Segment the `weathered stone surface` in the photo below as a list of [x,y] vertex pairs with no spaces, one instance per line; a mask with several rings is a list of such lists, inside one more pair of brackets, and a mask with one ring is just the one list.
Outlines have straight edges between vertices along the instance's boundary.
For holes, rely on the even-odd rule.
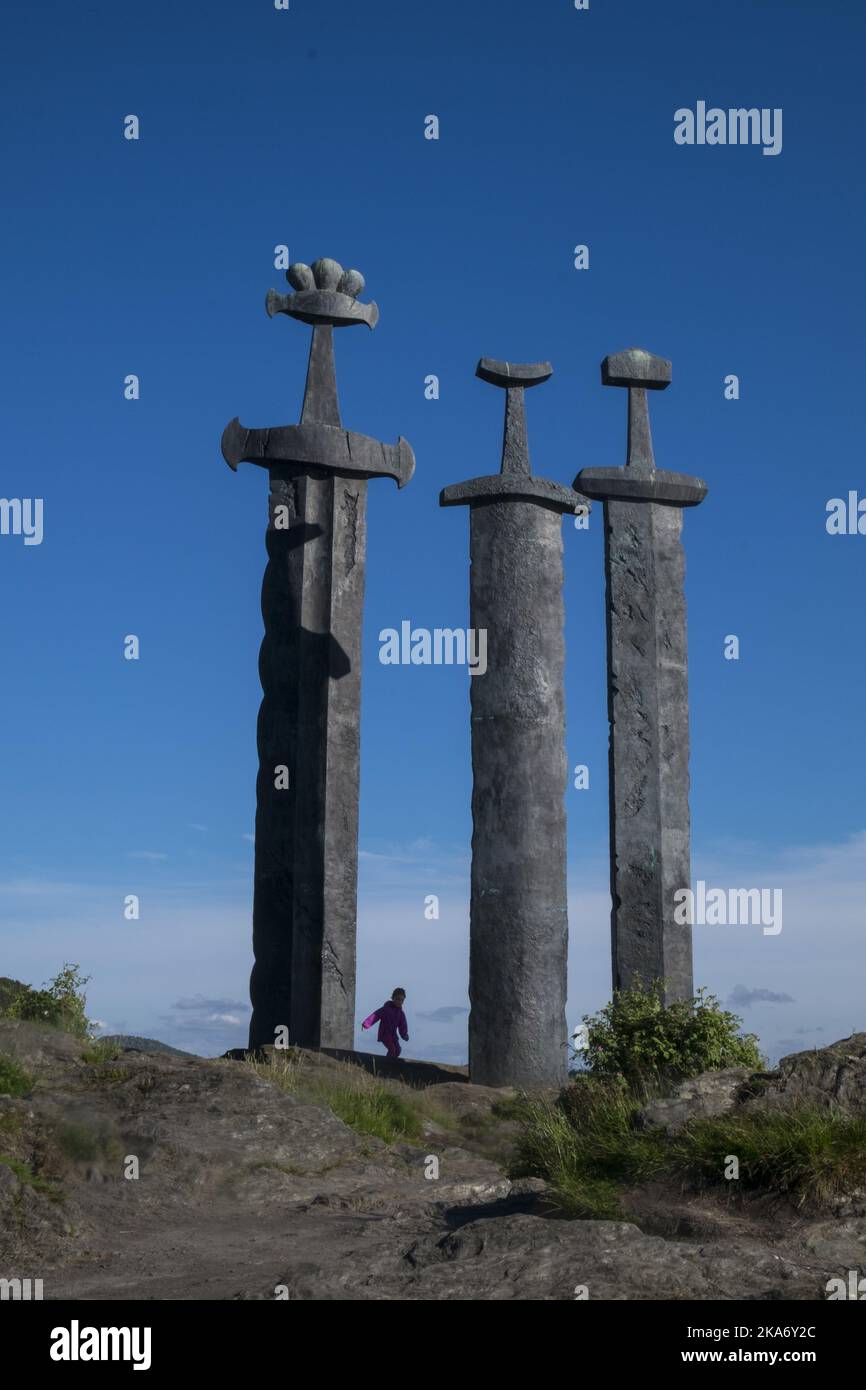
[[672,381],[672,364],[668,360],[652,354],[644,349],[632,348],[619,353],[608,355],[601,364],[601,378],[603,384],[638,389],[665,389]]
[[445,1109],[459,1119],[488,1119],[496,1106],[515,1097],[517,1093],[512,1087],[490,1087],[471,1083],[447,1082],[439,1085],[431,1093],[431,1098],[436,1105]]
[[487,674],[471,680],[473,823],[471,890],[469,1065],[471,1079],[486,1086],[551,1084],[564,1075],[567,1063],[565,1005],[567,933],[564,697],[562,678],[564,663],[561,515],[543,507],[500,501],[471,512],[471,626],[487,632]]
[[120,1047],[125,1051],[160,1052],[187,1057],[196,1055],[185,1050],[176,1048],[156,1040],[134,1035],[120,1034],[100,1036],[99,1042]]
[[350,1049],[354,1038],[361,640],[366,548],[366,491],[369,477],[391,476],[403,487],[414,471],[414,455],[404,439],[391,446],[342,429],[333,356],[333,328],[363,323],[374,328],[379,309],[356,302],[364,277],[325,257],[310,267],[298,262],[286,272],[295,294],[268,293],[267,313],[283,313],[314,326],[301,424],[248,430],[236,418],[223,431],[223,456],[234,470],[244,459],[269,469],[270,486],[267,563],[261,594],[265,632],[259,662],[263,696],[259,717],[253,944],[251,1049],[275,1042],[276,1029],[287,1028],[292,1043]]
[[745,1068],[732,1068],[706,1072],[677,1084],[669,1095],[648,1102],[640,1111],[640,1120],[646,1125],[656,1125],[670,1132],[676,1132],[694,1119],[726,1113],[740,1107],[744,1110],[789,1108],[793,1106],[815,1107],[851,1117],[866,1117],[866,1033],[853,1035],[820,1049],[812,1049],[784,1057],[773,1072],[754,1073]]
[[795,1104],[812,1105],[846,1115],[866,1117],[866,1033],[858,1033],[825,1047],[787,1055],[781,1059],[776,1074],[770,1077],[750,1105],[770,1107]]
[[639,980],[666,980],[666,999],[687,998],[693,994],[691,926],[674,922],[674,892],[690,886],[688,697],[683,554],[680,539],[682,515],[678,508],[611,500],[605,504],[606,564],[609,635],[609,698],[613,860],[612,869],[614,989],[628,988]]
[[642,1107],[638,1117],[643,1125],[657,1127],[674,1134],[693,1119],[718,1116],[734,1108],[744,1084],[752,1074],[748,1068],[729,1068],[705,1073],[677,1084],[671,1095],[655,1099]]
[[[678,1221],[681,1233],[671,1238],[639,1229],[635,1222],[546,1220],[543,1183],[509,1181],[498,1164],[479,1153],[471,1136],[438,1129],[418,1144],[387,1144],[349,1129],[325,1106],[287,1094],[243,1064],[131,1051],[105,1066],[84,1063],[82,1045],[51,1029],[0,1020],[0,1051],[40,1062],[39,1084],[25,1100],[0,1099],[3,1150],[40,1180],[37,1187],[0,1162],[0,1279],[40,1273],[46,1299],[274,1300],[283,1285],[291,1300],[574,1301],[581,1285],[593,1300],[819,1300],[827,1297],[827,1280],[866,1270],[866,1209],[853,1201],[839,1218],[789,1207],[684,1194],[679,1179],[664,1191],[664,1204],[654,1210],[650,1191],[640,1220]],[[291,1060],[314,1086],[354,1071],[330,1057],[297,1050]],[[496,1094],[466,1083],[448,1082],[428,1094],[449,1093],[465,1121],[467,1097],[486,1109]],[[122,1168],[129,1153],[140,1158],[140,1179],[125,1181]],[[440,1158],[439,1178],[428,1178],[430,1154]],[[370,1088],[381,1084],[359,1070],[355,1083]],[[844,1042],[861,1056],[866,1034]]]
[[532,476],[525,426],[524,388],[548,379],[550,364],[515,365],[482,358],[476,374],[507,389],[501,474],[444,489],[440,505],[470,505],[470,626],[487,634],[487,672],[470,680],[473,762],[469,1054],[470,1079],[485,1086],[542,1086],[564,1079],[568,1061],[565,1010],[567,936],[564,708],[564,661],[561,517],[585,501],[571,490]]
[[262,430],[247,430],[235,419],[225,430],[222,443],[223,456],[235,470],[240,461],[259,463],[267,466],[284,464],[288,458],[296,465],[320,466],[323,459],[328,459],[328,466],[352,477],[392,477],[402,488],[409,480],[415,465],[410,446],[402,438],[393,446],[334,426],[313,423]]
[[827,1280],[841,1271],[862,1265],[866,1256],[866,1222],[853,1222],[817,1256],[803,1247],[783,1252],[756,1241],[685,1243],[645,1234],[629,1223],[598,1221],[563,1222],[546,1220],[530,1214],[504,1214],[472,1221],[444,1236],[435,1232],[391,1247],[371,1231],[345,1239],[341,1264],[318,1268],[296,1257],[285,1260],[279,1281],[287,1285],[291,1299],[358,1300],[575,1301],[580,1293],[591,1304],[600,1300],[813,1300],[825,1297]]
[[[434,1204],[481,1205],[505,1199],[513,1187],[498,1164],[466,1147],[466,1138],[445,1129],[423,1146],[393,1145],[348,1128],[325,1106],[288,1094],[244,1064],[130,1051],[108,1064],[86,1064],[81,1043],[52,1029],[0,1019],[0,1053],[11,1053],[38,1069],[39,1085],[25,1100],[0,1099],[3,1150],[40,1180],[36,1187],[0,1162],[0,1277],[13,1277],[20,1261],[38,1251],[48,1281],[45,1297],[58,1297],[77,1287],[83,1296],[138,1296],[129,1290],[149,1287],[151,1297],[205,1297],[196,1250],[222,1279],[222,1297],[235,1296],[239,1268],[245,1266],[244,1282],[265,1250],[275,1272],[302,1213],[357,1212],[427,1223]],[[381,1084],[363,1072],[318,1054],[293,1053],[294,1062],[318,1086],[318,1075],[346,1084],[349,1073],[360,1088]],[[309,1229],[305,1247],[312,1250],[331,1230],[320,1218]],[[141,1176],[135,1183],[124,1179],[125,1155],[138,1156]],[[440,1161],[440,1178],[432,1183],[424,1173],[431,1150]]]
[[620,468],[587,468],[580,473],[581,486],[589,496],[630,501],[649,501],[683,506],[696,505],[705,498],[707,490],[706,485],[699,479],[664,470],[655,470],[651,476],[630,476],[628,471]]
[[69,1063],[78,1058],[82,1045],[70,1035],[56,1028],[38,1025],[24,1020],[0,1018],[0,1052],[9,1055],[26,1071],[40,1073],[59,1064]]
[[689,747],[684,557],[681,543],[682,507],[699,503],[707,492],[702,480],[656,470],[645,391],[666,388],[671,378],[670,363],[638,348],[604,359],[602,382],[629,388],[628,452],[625,469],[585,469],[574,480],[581,492],[604,501],[610,743],[611,862],[613,988],[618,990],[663,979],[666,1001],[691,997],[693,990],[691,924],[675,922],[675,891],[690,888]]

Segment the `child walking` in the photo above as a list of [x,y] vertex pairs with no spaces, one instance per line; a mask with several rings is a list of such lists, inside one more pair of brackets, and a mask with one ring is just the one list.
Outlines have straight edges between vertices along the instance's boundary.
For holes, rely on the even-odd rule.
[[365,1030],[370,1028],[375,1022],[379,1021],[378,1041],[384,1045],[388,1057],[396,1059],[401,1055],[401,1048],[398,1039],[398,1032],[404,1041],[408,1041],[407,1021],[403,1009],[406,993],[403,989],[394,989],[390,1000],[364,1020],[362,1026]]

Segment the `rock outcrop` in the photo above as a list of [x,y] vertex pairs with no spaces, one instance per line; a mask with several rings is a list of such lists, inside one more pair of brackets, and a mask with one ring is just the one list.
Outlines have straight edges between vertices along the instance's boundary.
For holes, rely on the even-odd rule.
[[866,1033],[859,1033],[825,1047],[786,1055],[773,1072],[753,1073],[745,1068],[733,1068],[706,1072],[675,1085],[669,1095],[649,1101],[640,1111],[641,1122],[675,1134],[693,1119],[718,1116],[740,1106],[771,1108],[797,1105],[829,1110],[845,1116],[866,1116]]
[[[164,1052],[94,1050],[53,1029],[0,1019],[0,1052],[19,1067],[18,1095],[0,1097],[0,1278],[42,1277],[45,1299],[387,1300],[822,1299],[829,1279],[866,1269],[866,1207],[854,1201],[838,1214],[737,1209],[672,1190],[652,1209],[631,1203],[635,1221],[566,1221],[555,1217],[540,1180],[511,1181],[503,1167],[516,1124],[507,1105],[509,1094],[453,1080],[424,1093],[430,1107],[418,1139],[390,1144],[347,1126],[325,1103],[304,1098],[304,1088],[347,1077],[347,1065],[317,1053],[294,1054],[304,1083],[292,1094],[244,1062],[212,1061]],[[660,1116],[678,1126],[684,1105],[706,1115],[730,1104],[777,1104],[792,1096],[857,1108],[865,1039],[860,1035],[817,1054],[797,1054],[756,1087],[734,1073],[682,1087]],[[382,1084],[356,1067],[358,1086]]]
[[858,1033],[820,1049],[809,1050],[782,1057],[777,1072],[768,1076],[764,1085],[759,1086],[753,1103],[770,1106],[797,1104],[807,1104],[836,1111],[841,1114],[866,1116],[866,1033]]
[[733,1108],[751,1074],[747,1068],[731,1068],[707,1072],[677,1084],[670,1095],[652,1100],[641,1108],[640,1119],[644,1125],[658,1127],[669,1133],[676,1133],[693,1119],[720,1115]]

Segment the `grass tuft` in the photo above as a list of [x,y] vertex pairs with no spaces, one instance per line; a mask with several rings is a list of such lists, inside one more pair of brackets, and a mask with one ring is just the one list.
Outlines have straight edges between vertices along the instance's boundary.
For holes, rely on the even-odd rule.
[[21,1068],[15,1059],[7,1054],[0,1054],[0,1093],[20,1098],[29,1094],[36,1083],[34,1077]]
[[11,1156],[0,1154],[0,1163],[11,1169],[15,1174],[21,1184],[28,1186],[49,1197],[52,1201],[61,1202],[65,1200],[65,1195],[51,1183],[37,1174],[24,1162]]
[[526,1100],[511,1176],[540,1176],[551,1186],[553,1204],[574,1217],[614,1218],[622,1216],[621,1195],[623,1188],[663,1177],[733,1190],[725,1172],[731,1156],[738,1158],[741,1188],[788,1196],[800,1205],[809,1200],[825,1201],[866,1185],[866,1119],[810,1107],[789,1107],[768,1111],[742,1109],[711,1119],[697,1119],[676,1135],[638,1127],[636,1115],[645,1098],[628,1087],[584,1077],[576,1089],[572,1083],[557,1100]]
[[809,1200],[824,1201],[866,1185],[866,1117],[850,1117],[825,1109],[803,1106],[730,1114],[713,1119],[697,1120],[671,1142],[672,1154],[682,1170],[710,1185],[724,1181],[724,1168],[729,1154],[739,1161],[739,1181],[745,1188],[788,1194],[800,1205]]
[[55,1137],[58,1148],[67,1158],[76,1163],[114,1162],[118,1157],[120,1148],[117,1140],[106,1131],[94,1129],[80,1123],[67,1123],[58,1128]]
[[420,1137],[422,1130],[422,1121],[418,1110],[403,1097],[379,1083],[363,1089],[350,1083],[328,1087],[327,1104],[342,1121],[357,1132],[377,1137],[388,1143],[411,1140]]
[[666,1168],[665,1142],[659,1131],[643,1131],[635,1128],[635,1116],[641,1102],[626,1090],[590,1084],[583,1086],[580,1107],[568,1109],[557,1099],[525,1099],[521,1130],[510,1172],[512,1177],[541,1176],[550,1184],[553,1204],[571,1216],[614,1220],[622,1216],[619,1194],[622,1186],[652,1179]]
[[325,1072],[311,1072],[302,1066],[302,1055],[293,1049],[287,1049],[266,1063],[248,1057],[246,1063],[258,1076],[299,1099],[327,1107],[356,1132],[376,1137],[387,1143],[413,1140],[421,1136],[425,1119],[435,1118],[438,1123],[451,1126],[453,1122],[428,1100],[424,1092],[416,1092],[397,1083],[378,1081],[350,1062]]
[[123,1053],[123,1048],[118,1044],[100,1040],[94,1040],[83,1049],[81,1055],[82,1060],[85,1064],[95,1066],[103,1066],[118,1059]]

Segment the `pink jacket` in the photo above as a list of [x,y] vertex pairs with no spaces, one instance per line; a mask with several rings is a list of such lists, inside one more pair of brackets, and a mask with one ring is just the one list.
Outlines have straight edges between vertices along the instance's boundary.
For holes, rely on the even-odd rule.
[[394,1002],[389,1000],[380,1008],[363,1021],[362,1028],[369,1029],[376,1021],[380,1021],[377,1040],[382,1043],[392,1040],[396,1041],[398,1031],[404,1041],[408,1041],[407,1023],[404,1011]]

